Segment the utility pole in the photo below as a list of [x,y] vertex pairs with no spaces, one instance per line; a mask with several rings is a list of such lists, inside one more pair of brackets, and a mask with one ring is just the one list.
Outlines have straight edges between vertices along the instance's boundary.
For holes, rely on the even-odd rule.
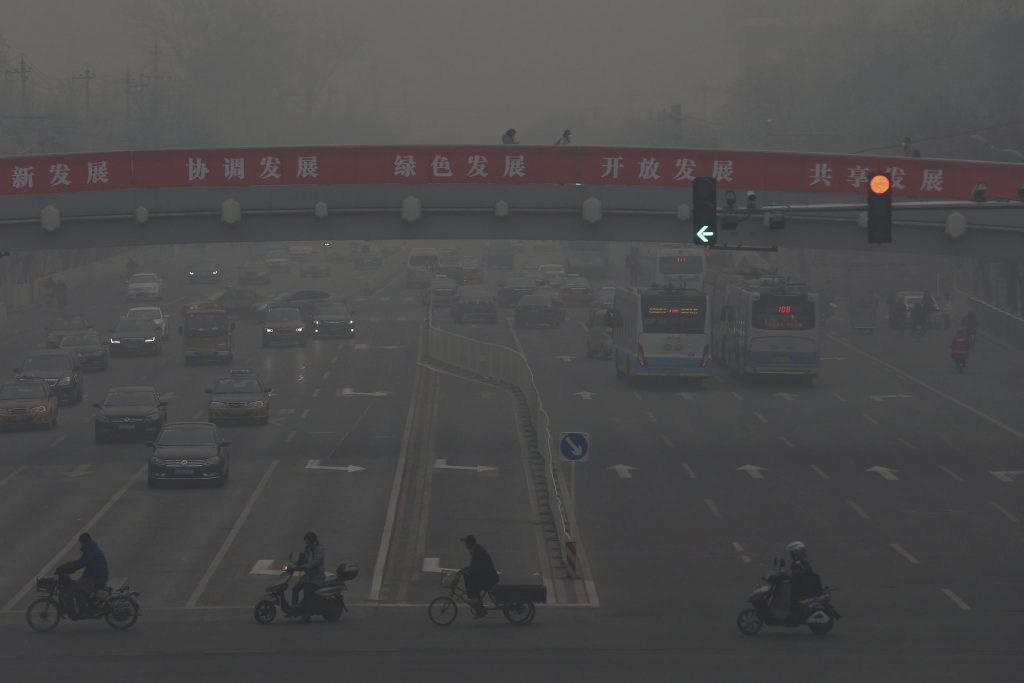
[[76,81],[80,80],[84,81],[85,93],[85,102],[86,112],[90,111],[91,91],[91,80],[95,78],[95,73],[91,71],[90,67],[87,63],[83,74],[72,77],[72,81]]
[[131,101],[132,83],[130,73],[130,71],[126,69],[124,80],[125,110],[125,123],[126,127],[130,125],[131,121]]
[[28,74],[32,71],[31,67],[27,66],[24,53],[20,53],[19,57],[18,68],[6,71],[5,75],[15,74],[19,76],[20,84],[20,102],[23,115],[27,112],[28,108],[27,95]]

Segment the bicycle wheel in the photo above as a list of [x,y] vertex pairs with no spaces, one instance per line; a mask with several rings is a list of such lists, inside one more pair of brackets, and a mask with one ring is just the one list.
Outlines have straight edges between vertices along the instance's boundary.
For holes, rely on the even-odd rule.
[[32,629],[38,632],[48,632],[54,629],[58,624],[61,618],[60,610],[56,601],[48,597],[42,597],[33,601],[28,607],[26,613],[26,618],[29,625]]
[[503,612],[506,619],[513,625],[526,625],[532,622],[535,616],[536,610],[534,603],[530,602],[514,602],[503,605]]
[[444,626],[450,625],[456,618],[458,609],[457,605],[453,599],[447,596],[440,596],[431,601],[428,610],[428,615],[430,619],[435,625]]

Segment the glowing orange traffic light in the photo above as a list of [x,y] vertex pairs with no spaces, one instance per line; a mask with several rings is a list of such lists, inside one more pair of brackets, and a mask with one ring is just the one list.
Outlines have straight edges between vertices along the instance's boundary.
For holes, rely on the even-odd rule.
[[872,193],[877,194],[885,194],[891,189],[892,185],[890,178],[884,174],[876,174],[871,177],[869,181],[869,188]]

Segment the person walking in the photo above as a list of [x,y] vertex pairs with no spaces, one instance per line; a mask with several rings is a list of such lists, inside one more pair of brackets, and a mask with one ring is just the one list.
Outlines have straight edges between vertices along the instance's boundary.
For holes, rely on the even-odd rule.
[[515,128],[510,128],[503,134],[502,139],[502,144],[512,145],[520,143],[516,137],[517,133]]
[[559,146],[565,146],[571,144],[571,131],[567,128],[558,139],[554,143],[554,145]]

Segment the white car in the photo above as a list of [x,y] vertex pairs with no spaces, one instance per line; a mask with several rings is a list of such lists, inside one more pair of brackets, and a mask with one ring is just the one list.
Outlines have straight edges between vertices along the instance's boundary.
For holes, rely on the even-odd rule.
[[150,301],[162,299],[162,280],[154,273],[137,273],[132,275],[127,282],[127,299],[130,301]]
[[564,266],[560,264],[543,264],[538,267],[537,281],[539,285],[551,287],[555,288],[560,287],[566,276],[566,272]]
[[152,320],[155,325],[159,328],[161,337],[164,341],[168,339],[169,333],[168,317],[162,311],[161,307],[151,306],[145,306],[143,307],[134,307],[129,310],[125,317],[129,319],[139,319]]

